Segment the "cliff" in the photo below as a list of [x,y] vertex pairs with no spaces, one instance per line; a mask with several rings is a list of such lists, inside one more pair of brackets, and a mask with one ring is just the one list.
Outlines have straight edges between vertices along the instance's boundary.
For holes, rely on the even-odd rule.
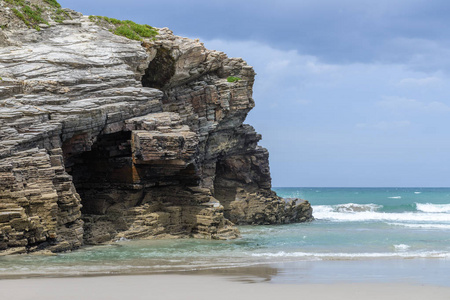
[[[88,17],[67,9],[62,10],[55,1],[28,1],[43,20],[36,20],[24,14],[22,19],[15,11],[26,11],[24,1],[0,0],[0,253],[21,253],[47,249],[55,252],[74,249],[84,244],[97,244],[120,238],[172,237],[187,236],[202,238],[225,239],[238,237],[239,233],[234,224],[279,224],[312,220],[309,202],[285,201],[272,192],[267,150],[257,145],[261,137],[250,125],[243,124],[248,112],[253,108],[252,89],[255,73],[241,58],[228,58],[224,53],[207,49],[198,41],[176,36],[167,28],[156,30],[147,26],[154,34],[123,37],[117,30],[120,26],[135,28],[134,23],[119,23],[113,19]],[[233,80],[229,76],[241,78]]]

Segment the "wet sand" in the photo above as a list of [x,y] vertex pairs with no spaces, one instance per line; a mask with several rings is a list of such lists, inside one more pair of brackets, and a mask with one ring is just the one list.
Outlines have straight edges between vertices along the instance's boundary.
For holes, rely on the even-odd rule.
[[401,283],[343,283],[321,284],[295,284],[271,283],[257,279],[252,282],[251,277],[202,275],[132,275],[128,276],[114,276],[92,277],[9,279],[0,280],[1,299],[26,300],[30,299],[41,300],[80,300],[139,300],[143,299],[174,300],[189,299],[204,300],[230,300],[245,299],[249,300],[282,299],[318,299],[322,300],[357,299],[373,300],[378,299],[395,300],[434,299],[432,300],[450,299],[450,287]]
[[385,260],[289,262],[242,267],[156,273],[123,273],[131,271],[124,267],[124,271],[107,276],[82,272],[78,274],[17,274],[8,278],[5,273],[0,275],[0,299],[67,300],[113,300],[117,299],[128,300],[153,299],[158,300],[182,300],[186,299],[201,300],[237,300],[292,299],[325,300],[330,299],[363,300],[403,300],[428,299],[439,300],[443,299],[450,300],[450,284],[447,279],[450,271],[450,262],[446,260]]

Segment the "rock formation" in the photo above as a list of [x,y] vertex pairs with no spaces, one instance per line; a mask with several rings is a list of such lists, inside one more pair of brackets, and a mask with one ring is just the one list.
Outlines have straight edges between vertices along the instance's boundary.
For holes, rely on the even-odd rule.
[[[114,34],[97,22],[71,10],[63,10],[68,20],[53,23],[51,13],[45,14],[48,25],[40,24],[38,29],[30,28],[18,21],[12,10],[17,1],[0,1],[0,195],[0,253],[19,253],[48,249],[55,252],[74,249],[84,244],[96,244],[120,238],[139,238],[181,236],[218,239],[236,238],[240,235],[234,224],[279,224],[312,220],[309,202],[285,201],[272,192],[267,150],[256,145],[261,138],[251,126],[243,124],[247,114],[253,108],[252,89],[255,73],[241,58],[228,58],[224,53],[207,49],[198,41],[176,36],[166,28],[161,29],[155,38],[135,41]],[[34,5],[58,12],[40,0],[33,0]],[[228,82],[228,76],[240,77],[238,81]]]

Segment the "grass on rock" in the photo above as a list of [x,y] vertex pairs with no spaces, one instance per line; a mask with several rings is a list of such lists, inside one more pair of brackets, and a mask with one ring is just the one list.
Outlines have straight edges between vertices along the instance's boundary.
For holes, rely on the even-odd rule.
[[236,82],[243,79],[239,78],[241,77],[230,76],[228,78],[227,76],[227,81],[230,82]]
[[55,0],[43,0],[47,3],[52,6],[52,7],[61,9],[61,5]]
[[142,25],[129,20],[120,20],[112,18],[101,16],[90,16],[89,19],[99,25],[105,24],[112,25],[113,28],[110,28],[110,31],[117,35],[126,37],[132,40],[143,41],[143,38],[150,38],[154,39],[158,33],[157,29],[150,26],[146,24]]
[[41,7],[35,4],[31,4],[27,1],[21,0],[2,0],[10,5],[12,10],[16,17],[22,21],[27,27],[37,29],[35,30],[40,31],[39,24],[49,24],[42,14],[46,11],[50,11],[50,18],[55,21],[60,23],[67,19],[71,19],[70,15],[65,11],[61,9],[61,5],[55,0],[42,0],[50,6]]

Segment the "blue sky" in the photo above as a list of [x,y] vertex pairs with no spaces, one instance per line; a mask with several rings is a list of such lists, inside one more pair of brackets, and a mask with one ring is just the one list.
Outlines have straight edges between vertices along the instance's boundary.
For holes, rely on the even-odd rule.
[[141,1],[65,0],[60,4],[86,14],[105,15],[121,19],[128,19],[158,27],[168,27],[178,35],[201,39],[208,48],[224,51],[230,56],[243,57],[258,73],[254,89],[255,107],[246,121],[264,136],[261,144],[269,149],[273,186],[377,187],[382,186],[450,186],[450,2],[438,0],[302,0],[217,1],[191,0]]

